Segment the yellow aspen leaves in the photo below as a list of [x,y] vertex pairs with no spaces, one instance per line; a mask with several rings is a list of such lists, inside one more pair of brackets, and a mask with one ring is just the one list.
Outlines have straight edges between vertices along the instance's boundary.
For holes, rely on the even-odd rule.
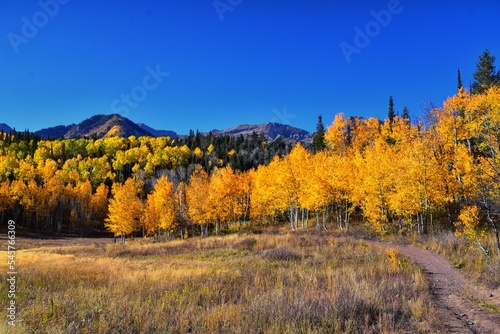
[[132,179],[128,179],[124,184],[116,183],[113,185],[112,192],[113,197],[110,201],[108,218],[106,220],[105,226],[109,231],[113,232],[118,236],[122,236],[122,242],[124,242],[124,237],[130,234],[137,229],[142,212],[142,203],[138,196],[139,192],[138,190],[140,186]]
[[480,213],[478,206],[463,206],[459,216],[459,221],[455,223],[457,228],[456,232],[455,232],[457,236],[465,237],[473,246],[477,246],[488,254],[488,252],[483,245],[486,234],[486,230],[484,224],[481,224]]
[[157,182],[152,193],[148,194],[147,199],[141,219],[147,235],[155,234],[155,233],[159,235],[160,230],[172,230],[175,226],[175,219],[176,211],[175,207],[174,186],[167,177],[163,176]]

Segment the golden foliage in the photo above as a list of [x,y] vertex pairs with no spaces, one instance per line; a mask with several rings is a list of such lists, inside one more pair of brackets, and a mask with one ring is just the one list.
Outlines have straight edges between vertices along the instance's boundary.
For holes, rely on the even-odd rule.
[[454,224],[457,228],[455,234],[458,236],[464,237],[469,240],[472,244],[482,246],[484,239],[486,235],[486,230],[484,224],[481,224],[480,213],[478,206],[464,206],[460,212],[459,221]]
[[112,192],[113,197],[110,201],[109,208],[109,214],[105,226],[110,231],[116,233],[117,236],[128,235],[137,229],[142,212],[142,203],[138,197],[139,192],[138,189],[142,186],[137,182],[132,179],[128,179],[123,185],[116,183],[113,185]]

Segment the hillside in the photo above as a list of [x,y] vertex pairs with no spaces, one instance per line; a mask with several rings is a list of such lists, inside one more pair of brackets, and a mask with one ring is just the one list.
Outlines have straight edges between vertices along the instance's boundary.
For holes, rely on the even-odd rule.
[[62,125],[44,129],[34,132],[42,138],[58,138],[62,137],[67,138],[71,138],[94,137],[101,138],[107,135],[112,130],[115,135],[126,137],[133,135],[136,136],[151,136],[151,133],[147,131],[128,119],[117,114],[113,114],[109,115],[95,115],[77,124],[72,124],[68,126]]
[[6,133],[10,133],[8,132],[12,131],[12,128],[11,127],[4,123],[0,123],[0,131],[2,131]]
[[211,132],[217,136],[223,135],[238,136],[240,135],[247,136],[255,133],[259,135],[263,134],[266,139],[270,142],[272,142],[279,138],[291,140],[295,142],[302,142],[305,144],[311,144],[313,134],[305,130],[288,125],[272,122],[267,123],[253,125],[245,124],[232,127],[225,130],[215,130]]
[[70,124],[72,125],[64,126],[66,125],[61,125],[43,129],[35,132],[36,135],[40,137],[45,139],[50,138],[60,138],[64,137],[67,132],[73,127],[77,125],[74,124]]
[[140,128],[148,132],[153,136],[156,137],[163,137],[167,136],[171,138],[172,139],[178,138],[178,134],[174,131],[168,130],[157,130],[143,123],[136,123]]

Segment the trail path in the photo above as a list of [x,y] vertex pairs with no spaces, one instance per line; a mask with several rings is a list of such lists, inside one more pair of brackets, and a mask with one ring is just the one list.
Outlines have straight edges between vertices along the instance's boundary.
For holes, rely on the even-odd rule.
[[465,296],[474,296],[473,299],[477,299],[485,301],[500,308],[500,289],[493,290],[474,284],[466,279],[457,269],[453,268],[449,261],[438,254],[434,252],[407,245],[400,245],[384,242],[373,242],[383,247],[397,247],[401,253],[410,258],[422,268],[426,274],[428,278],[432,295],[437,308],[439,317],[442,325],[442,333],[500,333],[500,313],[492,312],[469,301]]

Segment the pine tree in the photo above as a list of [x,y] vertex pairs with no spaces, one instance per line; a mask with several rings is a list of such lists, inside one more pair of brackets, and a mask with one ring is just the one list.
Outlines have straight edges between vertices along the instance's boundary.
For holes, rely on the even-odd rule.
[[402,118],[405,120],[409,120],[410,118],[409,112],[407,107],[405,106],[404,106],[402,114]]
[[314,153],[324,150],[326,148],[325,137],[325,130],[324,125],[322,119],[322,115],[318,115],[318,122],[316,127],[316,131],[313,137],[312,149]]
[[388,119],[390,123],[391,124],[392,124],[396,115],[395,113],[394,106],[393,97],[391,96],[390,95],[389,102]]
[[474,94],[478,94],[482,93],[487,90],[492,86],[498,84],[500,81],[500,72],[496,72],[494,63],[496,58],[494,55],[490,55],[489,51],[487,48],[480,57],[476,65],[476,71],[473,75],[474,81],[472,84],[472,91]]
[[457,91],[461,91],[459,90],[463,88],[463,86],[461,76],[460,68],[459,70],[458,68],[457,83]]

